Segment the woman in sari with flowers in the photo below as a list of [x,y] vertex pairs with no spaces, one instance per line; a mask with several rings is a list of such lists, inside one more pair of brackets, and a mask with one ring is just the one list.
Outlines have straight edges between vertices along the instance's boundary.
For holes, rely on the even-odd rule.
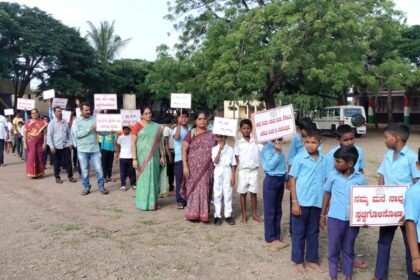
[[195,127],[185,136],[182,148],[182,156],[184,179],[181,194],[187,203],[185,213],[186,220],[194,221],[209,222],[209,217],[210,197],[213,181],[213,165],[211,157],[211,151],[216,142],[214,135],[208,128],[208,116],[206,112],[200,110],[195,117]]
[[47,124],[41,119],[39,119],[39,114],[37,109],[31,109],[31,117],[24,125],[25,131],[23,139],[24,143],[24,148],[26,151],[26,173],[28,177],[35,178],[39,178],[43,176],[45,167],[44,164],[44,151],[46,148],[46,136]]
[[138,171],[138,175],[136,191],[136,207],[142,210],[158,210],[157,202],[160,191],[160,169],[165,163],[165,156],[162,143],[162,132],[163,130],[160,125],[152,121],[151,122],[152,112],[150,108],[146,107],[142,111],[141,121],[134,125],[132,129],[132,143],[133,167]]

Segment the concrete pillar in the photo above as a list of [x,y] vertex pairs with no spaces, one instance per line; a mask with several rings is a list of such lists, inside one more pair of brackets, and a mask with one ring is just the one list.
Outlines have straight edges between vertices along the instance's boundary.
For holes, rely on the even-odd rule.
[[123,109],[130,110],[135,110],[136,108],[136,95],[134,94],[123,94]]
[[374,98],[371,96],[369,96],[368,99],[368,122],[369,124],[373,124],[374,122]]
[[409,117],[410,119],[409,114],[409,100],[408,96],[404,96],[404,124],[409,125],[410,122]]

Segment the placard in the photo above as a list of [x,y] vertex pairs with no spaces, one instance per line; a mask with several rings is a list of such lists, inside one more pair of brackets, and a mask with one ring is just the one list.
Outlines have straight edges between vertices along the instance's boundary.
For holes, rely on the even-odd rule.
[[68,100],[67,98],[53,98],[52,107],[52,108],[59,107],[64,110],[66,109]]
[[17,109],[20,110],[28,111],[34,109],[35,107],[35,100],[29,99],[18,98],[17,101]]
[[118,131],[122,130],[122,121],[121,114],[99,114],[97,115],[96,116],[96,130],[99,132],[105,132]]
[[4,113],[6,117],[7,116],[14,115],[14,110],[12,109],[4,109]]
[[42,96],[43,94],[43,98],[44,100],[48,99],[51,99],[55,97],[55,91],[54,89],[50,89],[52,90],[43,91]]
[[114,110],[118,109],[117,104],[117,95],[115,94],[94,94],[94,100],[95,110]]
[[171,93],[171,108],[176,109],[180,108],[181,109],[190,109],[191,107],[191,94],[181,93]]
[[350,226],[361,226],[365,225],[372,226],[385,226],[400,225],[399,221],[404,215],[404,199],[408,186],[352,186],[351,192],[350,211]]
[[125,126],[131,126],[139,122],[141,115],[141,110],[127,110],[121,109],[123,110],[120,110],[122,121],[122,125]]
[[71,119],[72,113],[71,111],[63,110],[62,111],[62,118],[69,123],[70,123]]
[[81,115],[81,109],[80,108],[76,108],[75,112],[76,110],[76,117],[80,117]]
[[235,137],[237,134],[237,127],[238,123],[236,119],[230,119],[218,117],[215,117],[213,125],[213,134],[229,136],[231,136]]
[[255,125],[255,135],[258,143],[266,142],[272,140],[282,138],[291,135],[295,134],[295,123],[293,107],[292,105],[284,106],[269,110],[256,112],[253,116],[253,120]]

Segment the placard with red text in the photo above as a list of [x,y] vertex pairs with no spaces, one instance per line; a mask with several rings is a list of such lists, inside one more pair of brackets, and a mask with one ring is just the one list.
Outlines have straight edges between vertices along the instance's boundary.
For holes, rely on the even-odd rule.
[[118,109],[117,106],[117,95],[115,94],[94,94],[94,100],[95,110],[114,110]]
[[97,114],[96,117],[96,130],[99,132],[114,132],[122,130],[122,119],[120,114]]
[[255,127],[255,135],[258,143],[267,142],[276,139],[295,134],[295,123],[293,107],[292,105],[284,106],[269,110],[257,112],[253,115]]
[[384,226],[401,225],[399,221],[404,215],[404,203],[405,193],[409,186],[352,186],[351,192],[350,211],[350,226],[362,226],[366,225],[371,226]]

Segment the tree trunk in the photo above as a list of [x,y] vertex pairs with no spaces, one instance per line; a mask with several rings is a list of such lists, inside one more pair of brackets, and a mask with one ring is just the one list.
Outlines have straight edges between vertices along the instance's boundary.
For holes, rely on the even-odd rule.
[[388,90],[387,99],[387,109],[388,119],[388,123],[389,123],[393,122],[393,118],[392,105],[392,91],[390,90]]
[[274,94],[268,90],[264,92],[263,91],[263,96],[266,108],[267,109],[271,109],[276,107],[275,101]]

